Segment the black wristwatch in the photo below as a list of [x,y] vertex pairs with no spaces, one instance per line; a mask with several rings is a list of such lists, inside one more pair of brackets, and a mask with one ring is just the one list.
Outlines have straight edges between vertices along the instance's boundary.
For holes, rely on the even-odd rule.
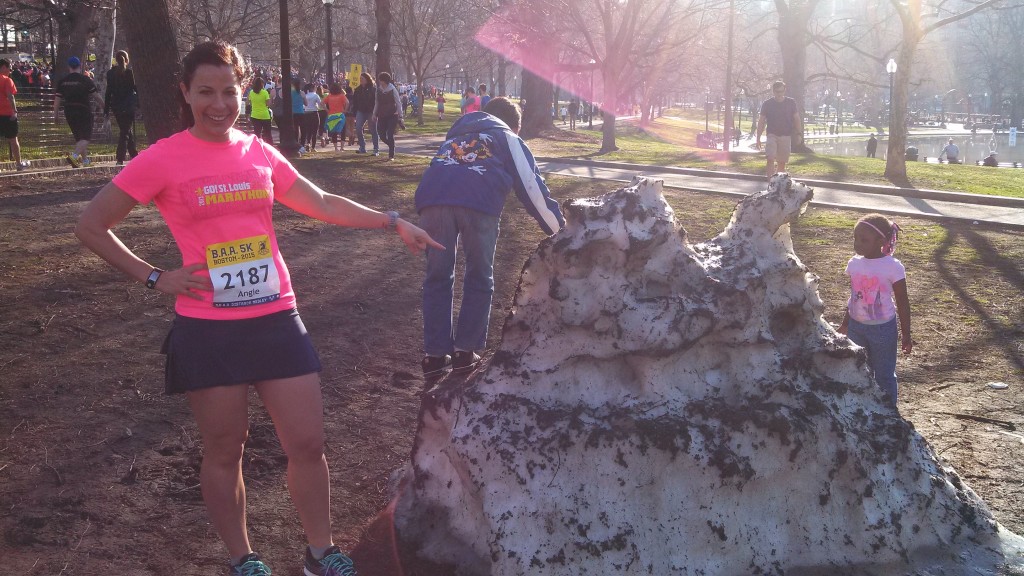
[[387,221],[383,226],[385,230],[390,231],[396,230],[397,224],[399,217],[399,213],[395,211],[388,211],[384,213],[389,217]]
[[147,278],[145,284],[148,289],[155,289],[158,280],[163,271],[162,269],[154,268]]

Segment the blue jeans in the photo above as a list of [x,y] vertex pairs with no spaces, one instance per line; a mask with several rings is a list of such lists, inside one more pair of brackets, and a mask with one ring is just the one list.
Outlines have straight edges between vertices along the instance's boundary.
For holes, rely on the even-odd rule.
[[[371,113],[363,112],[356,112],[356,119],[355,130],[358,141],[359,151],[366,152],[366,144],[363,132],[364,125],[368,122],[372,115]],[[376,123],[370,122],[370,131],[372,136],[373,152],[379,152],[379,141]]]
[[[486,342],[492,297],[494,289],[493,266],[496,243],[499,233],[499,217],[457,206],[433,206],[422,209],[419,224],[435,240],[446,247],[445,251],[427,248],[427,268],[423,288],[424,353],[431,356],[441,356],[453,353],[455,349],[470,351],[484,350]],[[453,291],[458,243],[460,238],[466,261],[461,303],[457,325],[453,331]]]
[[898,338],[897,323],[896,317],[886,323],[875,325],[862,324],[851,318],[848,324],[847,336],[856,344],[866,349],[870,371],[876,382],[888,395],[890,403],[894,408],[897,404],[897,397],[898,385],[895,371],[896,367]]

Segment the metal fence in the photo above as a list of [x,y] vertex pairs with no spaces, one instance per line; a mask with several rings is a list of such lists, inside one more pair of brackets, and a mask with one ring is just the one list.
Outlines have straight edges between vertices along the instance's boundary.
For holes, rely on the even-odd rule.
[[[55,91],[51,88],[42,88],[36,87],[26,88],[20,87],[16,99],[18,108],[19,140],[25,158],[32,159],[62,157],[72,149],[75,143],[62,111],[55,114],[53,109]],[[96,151],[100,153],[112,153],[117,143],[118,129],[112,114],[108,123],[100,106],[93,100],[94,122],[92,144],[100,147]],[[136,139],[140,148],[148,145],[141,110],[136,113],[135,128]],[[236,124],[237,129],[252,133],[252,127],[247,115],[243,113]],[[9,151],[4,146],[0,161],[8,159]]]

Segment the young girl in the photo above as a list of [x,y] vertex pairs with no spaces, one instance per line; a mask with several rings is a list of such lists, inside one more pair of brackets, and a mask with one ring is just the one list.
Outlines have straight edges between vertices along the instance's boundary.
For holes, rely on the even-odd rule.
[[846,272],[850,276],[851,292],[846,313],[838,332],[848,335],[855,344],[866,348],[870,370],[879,386],[887,392],[892,407],[897,406],[897,378],[895,372],[897,353],[897,316],[903,354],[910,354],[912,350],[910,313],[904,265],[892,256],[900,227],[881,214],[869,214],[858,221],[854,230],[854,248],[856,255],[847,263]]
[[[420,229],[390,213],[377,212],[342,197],[324,192],[298,173],[276,149],[233,127],[241,109],[242,89],[249,77],[244,60],[234,47],[219,41],[197,45],[182,62],[182,114],[190,128],[159,141],[144,151],[97,194],[82,214],[75,232],[83,244],[130,277],[159,292],[176,296],[176,316],[163,348],[166,355],[165,388],[168,394],[184,393],[197,422],[204,449],[199,482],[210,520],[229,552],[233,576],[264,576],[272,573],[251,548],[246,526],[245,493],[241,462],[248,429],[247,405],[250,387],[256,391],[270,415],[286,455],[288,487],[308,542],[303,570],[304,575],[350,576],[354,573],[351,562],[332,542],[329,477],[324,452],[323,405],[319,378],[320,362],[297,310],[289,272],[280,251],[272,220],[273,201],[325,222],[352,227],[394,229],[413,252],[429,246],[444,249]],[[182,257],[182,267],[165,271],[151,266],[119,240],[111,230],[138,205],[154,202],[171,231]]]

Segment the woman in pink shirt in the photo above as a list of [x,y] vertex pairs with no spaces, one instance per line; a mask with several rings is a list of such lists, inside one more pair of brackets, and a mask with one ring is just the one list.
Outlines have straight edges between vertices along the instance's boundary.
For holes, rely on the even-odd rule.
[[[304,569],[306,574],[348,574],[352,563],[332,542],[328,468],[323,452],[323,407],[319,378],[320,362],[298,314],[288,271],[281,255],[271,218],[274,200],[319,220],[344,226],[395,230],[412,251],[421,252],[427,245],[442,248],[421,229],[399,218],[396,212],[381,213],[322,190],[300,175],[276,149],[234,128],[241,106],[241,93],[250,75],[237,49],[223,42],[207,42],[197,46],[184,58],[182,79],[183,113],[191,128],[159,141],[143,152],[98,193],[82,214],[75,233],[87,247],[132,278],[157,291],[176,296],[176,318],[164,345],[167,361],[165,384],[167,393],[185,393],[204,442],[200,483],[210,519],[230,553],[232,574],[258,576],[271,572],[250,547],[247,531],[241,460],[248,429],[247,400],[250,385],[255,388],[269,412],[288,460],[288,486],[308,540]],[[154,201],[181,251],[183,267],[166,271],[152,266],[128,249],[111,231],[136,205]]]

